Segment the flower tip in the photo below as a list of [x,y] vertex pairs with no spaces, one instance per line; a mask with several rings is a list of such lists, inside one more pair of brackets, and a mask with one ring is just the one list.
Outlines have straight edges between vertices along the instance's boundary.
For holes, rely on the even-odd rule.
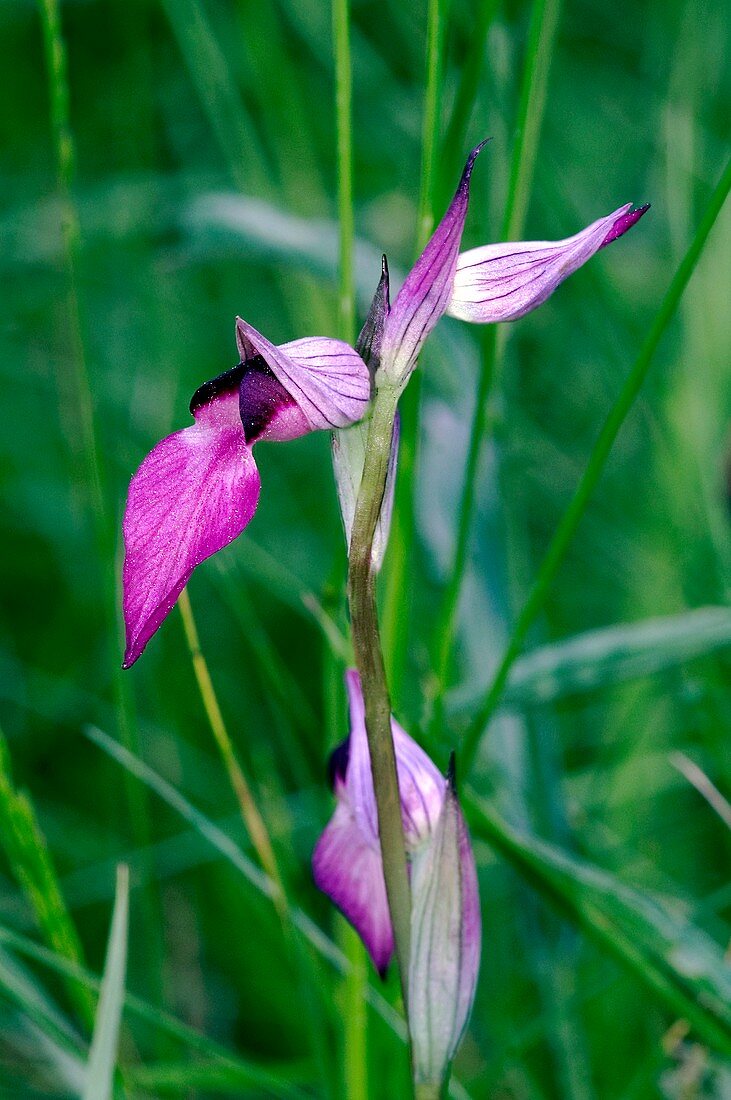
[[639,221],[650,208],[651,203],[646,203],[634,209],[630,208],[618,217],[606,235],[600,246],[604,247],[618,239],[622,236],[634,225]]
[[469,154],[463,174],[462,181],[463,185],[469,180],[475,160],[486,144],[493,139],[489,137],[484,139],[473,148]]
[[382,255],[382,278],[388,280],[389,278],[389,270],[388,265],[387,256],[384,252]]
[[455,753],[453,749],[450,754],[446,778],[447,786],[447,790],[456,796],[456,768]]

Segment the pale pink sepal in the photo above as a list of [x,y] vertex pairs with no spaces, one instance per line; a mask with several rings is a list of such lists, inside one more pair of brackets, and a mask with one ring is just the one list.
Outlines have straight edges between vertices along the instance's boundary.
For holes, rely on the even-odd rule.
[[126,634],[125,669],[135,662],[172,607],[196,566],[238,536],[255,514],[261,484],[254,459],[246,443],[239,413],[239,389],[223,394],[195,411],[195,424],[163,439],[146,458],[131,480],[123,525],[125,556],[123,575]]
[[365,413],[370,399],[371,383],[367,366],[353,348],[342,341],[323,337],[311,337],[275,346],[245,320],[237,316],[236,329],[238,349],[243,362],[259,354],[281,384],[294,400],[306,418],[312,430],[342,428],[360,420]]
[[474,999],[481,954],[481,920],[475,863],[467,827],[457,800],[452,774],[449,779],[441,817],[430,842],[414,855],[411,872],[412,899],[411,948],[408,980],[414,1083],[438,1086],[443,1082],[467,1024]]
[[486,142],[482,142],[469,154],[457,191],[445,214],[401,288],[386,320],[381,348],[380,377],[400,389],[404,387],[414,367],[424,343],[446,309],[452,295],[452,286],[469,200],[470,179],[474,162]]
[[636,223],[649,207],[645,206],[632,211],[632,204],[625,204],[606,217],[599,219],[574,236],[554,242],[541,241],[486,245],[462,253],[457,260],[452,293],[446,312],[452,316],[469,322],[486,323],[516,320],[542,304],[565,279],[585,263],[602,247],[617,239]]

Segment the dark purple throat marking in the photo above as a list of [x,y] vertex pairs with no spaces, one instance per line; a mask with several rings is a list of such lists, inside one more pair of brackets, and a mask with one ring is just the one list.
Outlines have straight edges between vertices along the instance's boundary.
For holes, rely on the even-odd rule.
[[195,391],[190,403],[190,411],[193,415],[201,408],[222,394],[238,390],[240,415],[247,443],[251,443],[261,436],[279,411],[294,404],[294,400],[277,379],[261,355],[256,355],[206,382]]

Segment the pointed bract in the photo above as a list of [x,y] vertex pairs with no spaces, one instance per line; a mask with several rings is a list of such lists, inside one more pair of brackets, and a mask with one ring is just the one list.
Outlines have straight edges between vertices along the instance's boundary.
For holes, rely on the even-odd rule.
[[[335,431],[332,438],[332,457],[339,503],[349,552],[356,506],[362,478],[370,420],[365,419],[350,427]],[[389,308],[389,276],[387,260],[385,254],[382,258],[382,274],[365,322],[356,343],[356,349],[368,367],[372,382],[379,365],[383,331]],[[388,541],[393,506],[400,431],[400,416],[396,413],[384,496],[375,532],[372,551],[373,566],[377,572],[381,567]]]
[[354,349],[342,341],[323,337],[311,337],[276,346],[272,344],[252,326],[239,317],[236,321],[236,333],[239,352],[243,361],[259,355],[284,388],[292,397],[306,418],[311,430],[341,428],[360,420],[365,413],[369,402],[371,385],[368,368]]
[[481,921],[476,870],[467,828],[459,806],[451,769],[441,817],[430,843],[414,855],[411,871],[412,901],[411,950],[408,981],[414,1079],[416,1084],[442,1085],[464,1031],[473,1005],[479,967],[481,944]]
[[163,439],[145,459],[130,483],[123,528],[126,553],[123,572],[124,590],[124,614],[127,637],[124,667],[131,666],[174,605],[195,566],[239,536],[254,514],[258,502],[260,479],[240,422],[238,390],[233,390],[196,409],[196,424]]
[[403,389],[414,367],[424,343],[446,309],[452,295],[452,285],[468,206],[470,179],[474,162],[486,142],[482,142],[470,153],[458,187],[451,204],[401,288],[387,319],[383,336],[379,381]]
[[554,242],[541,241],[486,245],[462,253],[457,262],[448,314],[469,322],[486,323],[516,320],[542,304],[565,279],[585,263],[602,247],[617,239],[636,223],[649,207],[632,210],[629,203],[610,214],[596,221],[574,236]]

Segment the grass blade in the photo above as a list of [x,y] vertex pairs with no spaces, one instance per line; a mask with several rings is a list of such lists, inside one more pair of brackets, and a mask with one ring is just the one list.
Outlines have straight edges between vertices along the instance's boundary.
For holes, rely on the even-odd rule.
[[117,872],[115,901],[94,1030],[89,1054],[83,1100],[108,1100],[112,1095],[120,1025],[124,1001],[128,930],[129,892],[129,869],[124,865],[119,865]]
[[[30,799],[23,793],[16,791],[12,779],[8,747],[4,735],[0,729],[0,838],[13,872],[28,900],[45,940],[51,947],[70,961],[79,965],[83,965],[83,954],[75,926],[67,908],[45,838],[39,826]],[[83,986],[71,981],[68,986],[70,996],[84,1023],[91,1027],[94,1017],[94,1000]]]
[[[505,705],[515,707],[537,704],[663,672],[731,645],[731,610],[723,607],[707,607],[669,616],[648,619],[635,623],[619,624],[573,636],[560,642],[540,647],[517,659],[510,671],[501,702]],[[456,691],[453,698],[453,712],[468,712],[478,700],[473,696],[459,699]]]
[[719,945],[666,903],[626,886],[615,877],[538,838],[513,828],[472,791],[466,788],[464,798],[472,831],[497,847],[543,893],[634,972],[641,981],[650,986],[670,1010],[688,1020],[703,1040],[726,1055],[731,1055],[731,967]]

